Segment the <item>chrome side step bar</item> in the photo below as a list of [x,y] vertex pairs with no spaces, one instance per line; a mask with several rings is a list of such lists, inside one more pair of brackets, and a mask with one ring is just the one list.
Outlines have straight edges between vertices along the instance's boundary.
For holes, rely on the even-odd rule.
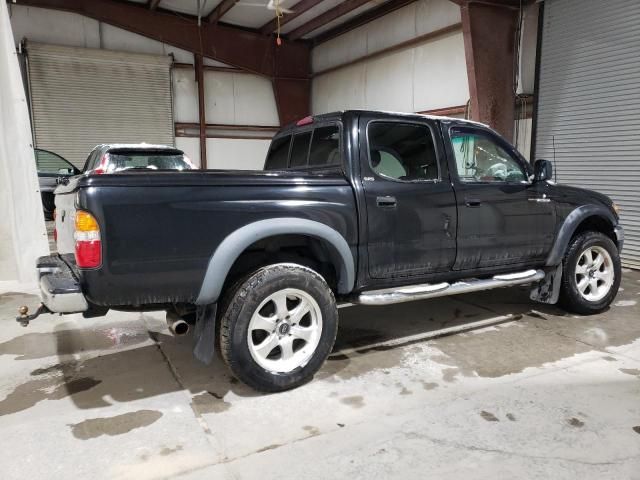
[[497,275],[488,279],[471,279],[452,283],[424,284],[368,291],[363,292],[351,299],[352,304],[369,305],[385,305],[459,294],[529,283],[544,279],[545,271],[532,269],[526,271],[508,274]]

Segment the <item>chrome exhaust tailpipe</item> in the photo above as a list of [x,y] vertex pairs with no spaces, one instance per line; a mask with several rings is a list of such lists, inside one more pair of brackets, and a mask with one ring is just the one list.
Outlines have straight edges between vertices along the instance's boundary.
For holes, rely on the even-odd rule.
[[174,336],[182,336],[187,334],[190,329],[190,325],[184,320],[180,317],[174,312],[167,312],[166,320],[168,328]]

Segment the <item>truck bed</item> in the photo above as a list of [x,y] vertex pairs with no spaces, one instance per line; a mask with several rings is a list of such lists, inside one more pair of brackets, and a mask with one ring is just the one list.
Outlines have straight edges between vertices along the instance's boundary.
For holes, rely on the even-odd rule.
[[102,244],[102,265],[98,268],[80,270],[80,280],[87,299],[94,304],[106,306],[175,303],[193,303],[198,296],[209,260],[215,249],[226,236],[243,226],[255,221],[279,217],[301,218],[319,221],[338,231],[354,249],[357,244],[356,204],[352,188],[341,170],[333,169],[329,171],[303,172],[228,171],[136,172],[77,177],[57,190],[59,246],[61,252],[65,251],[73,234],[75,208],[90,211],[99,222]]

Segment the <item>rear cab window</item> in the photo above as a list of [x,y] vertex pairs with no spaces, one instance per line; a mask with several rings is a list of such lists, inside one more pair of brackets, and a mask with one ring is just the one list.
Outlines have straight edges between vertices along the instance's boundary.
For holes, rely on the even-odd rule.
[[108,173],[115,173],[130,170],[145,170],[149,171],[164,170],[177,171],[186,170],[190,170],[195,168],[189,159],[181,150],[175,149],[141,149],[121,148],[99,148],[94,150],[90,155],[87,161],[86,168],[87,172],[99,173],[103,174]]
[[108,172],[115,172],[132,169],[165,170],[188,170],[192,168],[189,163],[185,158],[184,154],[180,152],[170,151],[141,152],[137,151],[116,151],[108,153]]
[[340,125],[336,123],[330,124],[321,124],[314,127],[278,137],[273,140],[265,163],[264,170],[311,169],[334,167],[338,167],[342,165]]

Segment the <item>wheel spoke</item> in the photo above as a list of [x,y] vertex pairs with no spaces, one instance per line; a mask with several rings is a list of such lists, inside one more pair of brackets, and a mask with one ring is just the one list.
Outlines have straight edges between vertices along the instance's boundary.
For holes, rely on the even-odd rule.
[[599,270],[600,268],[604,263],[604,256],[598,253],[594,261],[594,265],[593,265],[596,270]]
[[251,324],[251,330],[263,330],[271,333],[274,331],[276,324],[276,317],[265,317],[257,313],[253,317]]
[[298,324],[303,317],[309,312],[311,307],[308,301],[304,299],[301,299],[299,304],[290,312],[289,311],[290,317],[290,322],[293,324]]
[[287,302],[287,296],[285,292],[281,291],[273,295],[272,299],[276,307],[276,313],[277,317],[282,319],[288,315]]
[[576,274],[585,275],[587,271],[587,267],[586,263],[581,265],[579,264],[577,265],[575,271]]
[[598,279],[594,277],[589,280],[590,290],[590,294],[593,295],[597,295],[598,291]]
[[589,284],[589,280],[588,277],[584,276],[577,284],[577,287],[580,292],[585,293],[586,289],[587,288]]
[[312,336],[315,331],[315,327],[307,327],[307,328],[296,326],[291,328],[291,333],[294,338],[304,340],[305,342],[309,342]]
[[255,349],[258,354],[264,358],[267,358],[270,353],[280,344],[278,336],[275,334],[271,334],[262,342],[258,345],[255,346]]
[[294,355],[293,348],[293,337],[287,337],[280,340],[281,355],[281,359],[286,361],[290,359]]
[[579,264],[583,265],[586,269],[591,262],[590,254],[589,256],[588,253],[588,252],[584,252],[581,256],[579,262]]

